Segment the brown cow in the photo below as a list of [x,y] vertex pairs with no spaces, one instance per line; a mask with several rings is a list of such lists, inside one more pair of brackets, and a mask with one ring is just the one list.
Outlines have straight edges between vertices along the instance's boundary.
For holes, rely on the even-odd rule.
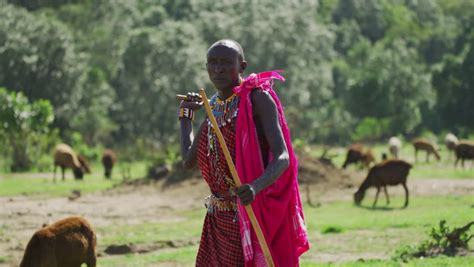
[[405,191],[405,202],[404,207],[408,207],[409,198],[409,194],[408,189],[406,183],[407,177],[412,166],[412,165],[402,160],[394,159],[390,159],[377,164],[370,169],[366,178],[357,191],[354,195],[354,201],[359,206],[364,197],[366,190],[371,187],[376,187],[377,191],[375,199],[373,205],[375,207],[381,187],[383,186],[386,197],[387,205],[390,203],[388,195],[386,185],[396,185],[400,184],[404,187]]
[[85,172],[86,173],[90,173],[90,169],[85,158],[81,156],[78,157],[71,147],[66,144],[59,144],[55,147],[54,158],[54,181],[56,181],[56,170],[57,166],[60,166],[62,171],[62,180],[66,179],[65,178],[65,169],[69,168],[73,170],[74,176],[77,179],[82,179]]
[[103,154],[102,159],[102,164],[104,168],[104,174],[106,178],[110,179],[112,173],[113,167],[116,161],[116,155],[114,151],[110,149],[106,149]]
[[361,162],[364,166],[368,168],[370,166],[371,162],[375,162],[375,160],[371,150],[370,149],[366,149],[360,144],[354,144],[349,147],[347,154],[346,159],[342,167],[344,169],[350,164]]
[[457,167],[458,161],[461,160],[463,169],[464,167],[464,162],[466,159],[469,160],[474,160],[474,142],[472,142],[465,140],[461,140],[456,146],[454,149],[456,157],[455,166],[456,167]]
[[26,248],[20,267],[79,267],[84,263],[89,267],[96,267],[96,235],[91,225],[83,217],[69,217],[36,231],[30,240]]
[[438,161],[441,159],[441,158],[434,145],[427,140],[425,139],[420,138],[413,141],[413,145],[415,150],[415,161],[417,161],[417,154],[419,150],[427,151],[426,152],[426,162],[429,162],[429,158],[430,154],[434,154],[434,155]]

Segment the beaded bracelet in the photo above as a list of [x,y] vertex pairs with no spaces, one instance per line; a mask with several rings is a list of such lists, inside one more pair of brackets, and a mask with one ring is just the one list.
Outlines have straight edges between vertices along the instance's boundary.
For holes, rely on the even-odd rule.
[[184,118],[191,119],[189,120],[194,120],[194,111],[192,109],[186,108],[180,108],[178,112],[178,117],[180,120]]

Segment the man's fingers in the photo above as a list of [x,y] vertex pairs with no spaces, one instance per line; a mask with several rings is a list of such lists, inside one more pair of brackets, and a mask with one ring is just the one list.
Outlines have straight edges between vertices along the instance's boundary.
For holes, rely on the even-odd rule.
[[200,94],[194,92],[190,92],[186,95],[188,96],[188,101],[193,102],[201,102],[202,100],[201,96],[200,95]]
[[244,192],[241,194],[239,194],[239,196],[241,199],[245,199],[252,198],[252,196],[251,192]]
[[180,105],[181,108],[188,108],[194,110],[200,109],[202,107],[202,103],[197,102],[193,102],[183,101]]
[[186,95],[178,94],[177,93],[176,97],[180,102],[179,108],[188,108],[194,110],[199,110],[203,105],[202,98],[200,94],[193,92],[188,92]]
[[189,104],[192,109],[194,110],[198,109],[202,107],[202,103],[196,102],[190,102]]
[[178,94],[176,96],[177,99],[181,101],[192,102],[202,102],[202,96],[201,98],[200,94],[193,92],[188,92],[186,95]]
[[239,194],[239,195],[244,193],[245,192],[250,192],[250,188],[248,184],[245,184],[243,185],[238,188],[237,189],[237,194]]
[[236,192],[242,204],[245,205],[250,204],[254,199],[254,193],[251,188],[250,185],[246,184],[244,184],[236,190]]
[[241,199],[242,204],[246,205],[250,203],[254,200],[253,196],[249,195],[251,196],[246,196],[245,198]]
[[242,186],[238,188],[235,190],[235,193],[239,195],[243,192],[243,187]]
[[243,205],[245,206],[251,203],[251,200],[247,199],[243,200],[241,199],[242,206]]

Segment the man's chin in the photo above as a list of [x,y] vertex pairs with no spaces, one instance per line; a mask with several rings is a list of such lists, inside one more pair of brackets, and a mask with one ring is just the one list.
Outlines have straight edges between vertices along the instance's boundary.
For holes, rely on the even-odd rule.
[[227,88],[229,87],[229,83],[226,81],[213,81],[214,86],[218,89],[222,89]]

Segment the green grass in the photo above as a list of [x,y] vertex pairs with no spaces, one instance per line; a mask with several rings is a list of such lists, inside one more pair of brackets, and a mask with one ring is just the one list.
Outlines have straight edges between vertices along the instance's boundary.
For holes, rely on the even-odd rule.
[[455,168],[451,165],[445,165],[443,162],[439,163],[428,163],[422,162],[424,163],[417,163],[411,172],[410,177],[419,178],[423,179],[424,178],[444,178],[467,179],[474,179],[474,168],[470,169],[470,163],[465,165],[468,166],[464,169],[459,167]]
[[172,214],[173,218],[168,222],[158,223],[153,223],[134,224],[132,225],[114,224],[96,229],[101,237],[100,245],[104,247],[113,244],[126,244],[130,243],[137,244],[141,244],[152,243],[157,241],[174,240],[195,240],[199,238],[201,234],[202,223],[204,222],[205,209],[197,209],[186,211],[176,212]]
[[[310,238],[312,242],[314,251],[332,254],[338,252],[357,254],[372,252],[390,257],[396,249],[403,244],[408,245],[418,243],[428,237],[428,233],[431,228],[437,226],[441,219],[445,219],[451,227],[462,226],[472,219],[472,214],[474,210],[471,206],[474,202],[474,196],[444,196],[442,197],[415,197],[411,199],[410,206],[406,209],[382,207],[378,209],[372,209],[365,206],[361,207],[354,206],[351,202],[340,201],[324,204],[319,208],[305,207],[305,220],[307,224]],[[324,233],[327,228],[335,225],[345,231],[341,233],[328,235]],[[403,202],[403,197],[392,198],[392,205],[399,208]],[[302,257],[307,260],[308,255]]]
[[[198,241],[200,236],[205,214],[205,209],[197,209],[195,210],[188,210],[174,213],[173,216],[178,216],[178,219],[174,219],[169,222],[161,223],[148,223],[132,225],[120,225],[116,224],[97,229],[98,235],[102,237],[98,241],[100,244],[100,250],[111,244],[125,244],[132,243],[136,245],[141,244],[152,244],[158,241],[175,240],[185,240]],[[135,254],[120,256],[110,256],[97,259],[99,266],[152,266],[153,263],[160,263],[169,262],[185,264],[193,267],[198,247],[198,244],[184,246],[179,248],[165,248],[154,252],[143,254]]]
[[[30,195],[47,196],[64,196],[69,194],[73,190],[79,190],[83,193],[102,191],[110,188],[117,184],[123,182],[119,164],[114,170],[113,179],[109,180],[103,177],[103,173],[102,166],[96,164],[92,166],[92,174],[86,174],[83,180],[74,180],[71,170],[67,170],[64,181],[61,180],[61,170],[58,168],[56,176],[56,182],[53,181],[53,173],[44,173],[40,174],[26,173],[9,173],[0,175],[0,196]],[[131,170],[132,178],[137,178],[144,177],[146,172],[146,164],[143,162],[137,162],[131,165]]]
[[[195,254],[197,247],[187,247],[183,249],[167,251],[160,254],[149,254],[145,255],[135,254],[123,256],[107,257],[98,259],[98,266],[109,267],[109,266],[124,267],[135,267],[154,266],[152,264],[168,262],[179,263],[185,266],[194,266]],[[418,259],[405,263],[395,261],[383,260],[349,261],[351,262],[337,263],[317,263],[305,260],[300,261],[302,267],[397,267],[401,266],[408,267],[426,267],[457,266],[461,267],[466,266],[472,266],[472,262],[474,261],[474,257],[442,257],[432,258]]]
[[404,201],[404,197],[392,197],[390,206],[385,206],[384,201],[380,201],[378,208],[374,209],[370,208],[372,199],[364,199],[362,203],[362,207],[357,207],[350,202],[340,201],[324,204],[319,208],[315,208],[305,207],[305,217],[309,229],[319,230],[329,226],[337,225],[346,230],[352,230],[375,229],[383,230],[389,228],[401,228],[435,226],[439,220],[445,219],[451,224],[459,224],[471,219],[474,211],[471,207],[474,203],[474,195],[470,196],[452,196],[420,197],[413,197],[410,202],[409,207],[405,209],[397,208],[402,206]]
[[194,266],[194,261],[196,256],[197,246],[189,246],[184,248],[176,249],[172,249],[164,251],[158,254],[157,253],[141,254],[133,254],[122,256],[118,256],[98,258],[98,266],[105,267],[139,267],[152,266],[152,264],[170,262],[184,264],[187,266]]
[[[394,208],[380,209],[373,209],[354,206],[350,201],[337,201],[324,204],[318,208],[305,207],[305,217],[312,246],[311,250],[301,257],[301,266],[449,266],[464,266],[474,259],[473,257],[440,257],[432,259],[417,259],[405,264],[389,260],[348,261],[340,264],[320,263],[312,258],[315,253],[327,253],[331,254],[348,253],[359,255],[366,253],[378,253],[389,259],[394,254],[395,250],[403,245],[410,245],[418,243],[428,238],[428,233],[431,228],[437,226],[440,219],[446,219],[450,228],[463,225],[472,218],[474,196],[442,196],[438,197],[413,197],[409,207],[405,209]],[[137,244],[151,244],[160,240],[176,240],[197,239],[200,234],[204,215],[202,209],[179,212],[172,214],[180,219],[165,223],[151,223],[132,225],[114,225],[110,227],[98,229],[100,247],[110,244],[132,243]],[[193,266],[198,245],[190,245],[179,248],[170,248],[158,250],[150,253],[121,256],[110,256],[99,258],[99,266],[151,266],[158,263],[174,262],[187,266]],[[393,197],[392,201],[394,205],[403,203],[403,197]],[[328,234],[322,234],[326,231],[334,233]],[[336,233],[329,229],[337,229]]]
[[355,261],[340,263],[316,263],[305,261],[302,262],[301,266],[304,267],[397,267],[401,266],[406,267],[436,267],[455,266],[457,267],[472,266],[474,261],[474,257],[451,257],[439,256],[441,257],[431,258],[418,259],[405,263],[395,261],[381,260]]
[[0,254],[0,263],[6,263],[9,259],[9,257],[5,256],[1,256]]

